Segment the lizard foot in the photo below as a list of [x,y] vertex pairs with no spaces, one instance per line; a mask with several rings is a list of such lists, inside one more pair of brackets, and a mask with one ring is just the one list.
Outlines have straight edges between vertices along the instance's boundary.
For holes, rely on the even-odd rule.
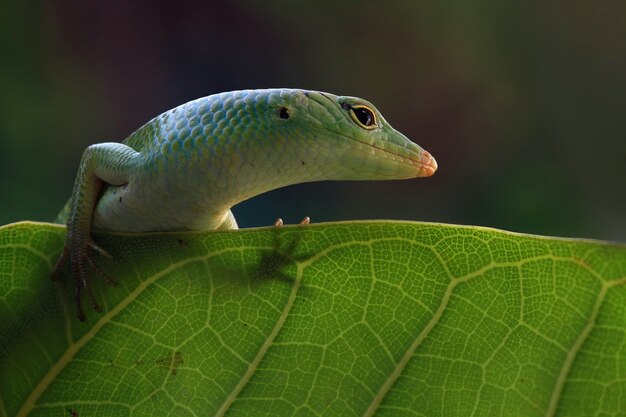
[[116,281],[109,276],[95,263],[90,254],[91,249],[110,259],[114,259],[107,251],[97,245],[89,238],[87,241],[79,242],[68,239],[56,264],[51,275],[52,280],[58,280],[66,264],[70,264],[70,272],[74,286],[74,301],[76,306],[77,316],[80,321],[84,321],[85,317],[82,305],[82,291],[84,290],[93,309],[98,312],[102,310],[95,298],[92,291],[90,279],[87,273],[87,266],[92,269],[109,285],[117,285]]
[[[310,224],[311,220],[310,217],[306,216],[299,222],[299,225],[306,225]],[[280,227],[284,225],[282,218],[277,218],[273,225],[276,227]]]

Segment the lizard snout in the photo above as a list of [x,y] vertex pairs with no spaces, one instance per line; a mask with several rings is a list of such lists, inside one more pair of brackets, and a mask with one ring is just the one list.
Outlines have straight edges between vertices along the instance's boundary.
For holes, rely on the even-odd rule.
[[423,150],[421,153],[419,162],[422,168],[421,172],[419,176],[422,177],[429,177],[433,175],[437,169],[438,165],[434,157],[427,151]]

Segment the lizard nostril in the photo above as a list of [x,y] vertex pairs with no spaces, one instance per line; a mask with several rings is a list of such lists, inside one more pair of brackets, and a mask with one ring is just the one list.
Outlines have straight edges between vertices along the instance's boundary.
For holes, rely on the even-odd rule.
[[289,117],[289,112],[287,108],[282,106],[279,112],[279,117],[282,119],[288,119]]

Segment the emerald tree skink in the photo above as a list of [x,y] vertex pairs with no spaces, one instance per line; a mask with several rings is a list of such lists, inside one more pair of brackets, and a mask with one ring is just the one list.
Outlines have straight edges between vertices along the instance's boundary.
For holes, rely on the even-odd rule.
[[71,197],[56,221],[67,224],[67,234],[63,250],[52,274],[55,279],[69,262],[78,319],[85,320],[80,296],[84,290],[95,311],[101,311],[90,287],[90,272],[95,272],[111,282],[92,259],[93,252],[107,253],[93,242],[90,233],[91,229],[132,232],[191,230],[236,229],[237,223],[230,209],[238,203],[256,195],[291,184],[325,180],[386,180],[431,176],[437,169],[436,161],[431,155],[392,127],[371,103],[358,98],[297,89],[267,89],[226,92],[194,100],[159,115],[137,130],[121,143],[102,143],[89,146],[83,154]]

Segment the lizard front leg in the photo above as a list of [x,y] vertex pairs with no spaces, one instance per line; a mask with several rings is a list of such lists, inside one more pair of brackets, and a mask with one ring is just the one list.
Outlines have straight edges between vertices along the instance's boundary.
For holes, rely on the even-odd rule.
[[67,223],[67,235],[62,253],[52,272],[52,278],[57,279],[68,262],[74,287],[74,299],[79,320],[84,321],[85,317],[82,306],[81,295],[83,291],[87,294],[92,308],[97,311],[102,311],[93,294],[87,268],[91,268],[109,283],[114,283],[111,279],[103,273],[93,260],[91,254],[93,250],[105,255],[109,255],[93,242],[90,232],[93,214],[99,198],[103,185],[122,185],[129,182],[133,169],[139,167],[142,160],[141,154],[121,143],[103,143],[89,146],[83,154],[71,197],[71,210]]

